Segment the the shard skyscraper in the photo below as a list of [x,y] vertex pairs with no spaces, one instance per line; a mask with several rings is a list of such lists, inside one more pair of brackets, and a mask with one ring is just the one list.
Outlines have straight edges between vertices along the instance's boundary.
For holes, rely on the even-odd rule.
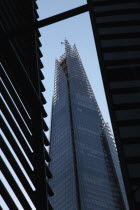
[[117,153],[111,136],[103,119],[97,103],[89,82],[75,45],[72,48],[68,42],[69,41],[65,41],[65,54],[61,57],[59,61],[56,61],[55,72],[55,84],[53,101],[52,112],[51,139],[50,155],[51,159],[50,167],[53,174],[52,180],[50,180],[50,184],[54,192],[54,196],[50,200],[55,210],[113,210],[117,209],[119,210],[128,209],[126,197],[118,161]]

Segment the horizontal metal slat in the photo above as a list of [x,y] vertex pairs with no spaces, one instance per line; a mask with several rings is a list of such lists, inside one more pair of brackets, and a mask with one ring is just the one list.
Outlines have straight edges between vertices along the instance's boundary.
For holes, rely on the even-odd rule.
[[47,103],[45,98],[43,94],[41,92],[41,98],[42,104],[46,104]]
[[[106,0],[101,1],[95,0],[97,1],[93,1],[93,6],[104,6],[115,5],[123,3],[125,6],[125,3],[130,3],[128,2],[132,3],[132,0],[120,0],[114,1],[110,0],[104,1]],[[137,2],[137,0],[133,0],[133,2]]]
[[[100,40],[110,40],[117,39],[115,40],[120,39],[125,39],[123,40],[130,38],[139,38],[140,37],[140,33],[139,32],[135,32],[134,34],[134,32],[130,33],[124,33],[120,31],[119,32],[118,34],[111,34],[99,35]],[[113,42],[112,43],[113,45]]]
[[2,130],[6,137],[9,143],[15,152],[18,158],[25,169],[28,175],[30,174],[30,177],[33,182],[34,182],[33,172],[29,166],[26,159],[25,158],[22,153],[14,139],[12,135],[7,126],[3,120],[2,118],[1,120]]
[[114,94],[121,94],[134,93],[140,92],[140,87],[132,87],[130,88],[117,88],[111,89],[111,93]]
[[117,60],[105,60],[105,64],[106,66],[113,65],[127,65],[125,64],[129,65],[128,64],[134,65],[132,64],[136,65],[134,64],[140,64],[140,58],[135,58],[137,59],[132,58],[132,59]]
[[111,68],[105,69],[109,72],[116,72],[116,73],[120,71],[120,72],[124,71],[122,72],[128,72],[126,71],[131,72],[137,71],[138,72],[139,71],[139,67],[138,67],[134,65],[135,66],[129,66],[129,64],[126,68],[126,66],[122,67],[118,67],[116,66],[115,68]]
[[[104,52],[115,52],[130,51],[140,51],[140,45],[135,45],[131,46],[127,45],[129,46],[123,46],[109,47],[104,47],[102,48]],[[139,35],[140,37],[140,32]]]
[[138,109],[140,107],[140,103],[135,103],[131,104],[113,104],[113,105],[116,111],[117,110],[121,110],[134,109]]
[[[12,70],[8,67],[12,65],[13,67],[13,62],[14,60],[16,65],[16,62],[18,67],[18,64],[20,69],[22,65],[20,63],[20,66],[16,57],[17,56],[16,54],[14,58],[13,56],[13,61],[11,61],[12,62],[6,64],[6,67],[5,64],[1,65],[0,66],[2,73],[2,78],[7,81],[4,81],[4,82],[7,88],[9,86],[8,83],[9,83],[12,88],[13,91],[13,88],[14,87],[19,96],[22,101],[28,112],[29,114],[31,110],[29,103],[27,102],[27,98],[29,98],[29,94],[25,99],[26,92],[25,94],[23,90],[21,90],[21,86],[18,82],[18,80],[21,80],[20,76],[18,74],[14,76],[13,76],[11,71],[9,70]],[[11,45],[7,45],[9,46],[4,46],[7,47],[11,50]],[[15,54],[15,51],[13,52],[14,51],[10,52],[12,51],[9,52],[12,54]],[[26,88],[28,87],[28,83],[26,83]],[[9,87],[8,91],[10,92],[11,90]],[[15,79],[17,76],[17,80]],[[30,93],[28,90],[28,94]],[[10,60],[10,59],[8,60],[9,62]],[[24,85],[23,88],[25,85],[24,83]],[[11,86],[13,85],[13,87]],[[22,97],[21,95],[22,93]]]
[[27,142],[26,144],[25,140],[19,130],[15,122],[12,118],[10,114],[6,108],[3,102],[1,102],[1,109],[4,115],[11,127],[18,140],[20,144],[24,150],[24,151],[28,157],[32,164],[33,160],[32,159],[33,156],[28,146],[27,147]]
[[[8,30],[8,29],[12,30],[14,27],[14,23],[16,22],[13,22],[13,18],[12,17],[13,15],[11,13],[11,9],[9,12],[4,8],[8,8],[9,5],[5,5],[5,3],[3,2],[1,2],[1,18],[3,25],[4,30]],[[3,18],[6,17],[6,19]],[[7,24],[8,21],[9,24]]]
[[110,28],[115,27],[128,26],[128,25],[131,26],[131,25],[134,26],[139,26],[140,22],[139,20],[133,20],[125,21],[121,20],[123,21],[113,21],[109,22],[97,23],[97,27],[104,28]]
[[131,104],[114,104],[115,111],[116,110],[121,110],[134,109],[138,109],[140,107],[140,103],[133,103]]
[[48,166],[46,164],[46,174],[49,179],[51,179],[53,176]]
[[123,126],[127,126],[140,125],[140,119],[135,119],[133,120],[125,120],[117,121],[117,124],[122,127]]
[[37,49],[39,58],[43,57],[43,55],[40,49],[39,50],[40,47],[38,42],[37,41],[38,46]]
[[135,177],[137,178],[132,178],[131,180],[131,184],[139,184],[140,186],[140,177]]
[[9,209],[18,210],[20,209],[15,205],[15,204],[13,200],[6,189],[2,182],[0,184],[1,194],[5,202],[9,208]]
[[49,130],[47,125],[44,119],[43,120],[43,127],[44,131],[48,131]]
[[48,182],[47,183],[47,187],[48,193],[50,197],[54,195],[54,193],[50,186]]
[[41,34],[38,28],[37,27],[36,31],[38,39],[38,41],[40,36],[41,38]]
[[12,101],[6,91],[2,83],[2,92],[3,98],[4,98],[6,102],[9,107],[9,108],[11,111],[13,115],[17,121],[17,122],[22,130],[27,139],[29,140],[31,139],[31,135],[28,130],[23,121],[23,120],[15,107],[14,103]]
[[48,116],[43,106],[42,109],[42,114],[43,118],[46,118]]
[[2,79],[11,96],[12,96],[12,98],[14,101],[16,105],[20,111],[20,112],[24,119],[31,131],[31,121],[21,103],[19,99],[12,86],[4,72],[2,68],[0,67],[1,72],[2,76]]
[[119,15],[123,14],[121,15],[132,14],[140,14],[140,9],[139,8],[135,8],[127,9],[128,8],[120,10],[118,9],[110,11],[105,11],[99,12],[101,11],[95,11],[96,18],[97,17],[101,17],[108,16]]
[[44,132],[43,131],[44,141],[45,146],[49,146],[50,144],[50,143]]
[[107,70],[107,74],[109,79],[111,82],[114,81],[131,81],[138,80],[139,77],[140,79],[140,73],[139,69],[134,66],[133,68],[133,63],[130,68],[128,67],[129,68],[124,67],[126,68],[120,68],[120,69],[116,67],[115,69],[111,69]]
[[43,46],[42,45],[40,39],[38,39],[36,40],[39,48]]
[[51,159],[46,149],[44,147],[45,153],[45,158],[48,163],[49,161],[50,163]]
[[126,157],[125,159],[128,165],[129,164],[133,164],[140,163],[140,156],[134,156],[136,157],[132,156],[134,157]]
[[44,68],[44,66],[41,60],[40,61],[40,57],[38,60],[39,66],[40,69]]
[[44,92],[46,90],[44,86],[42,81],[40,81],[40,84],[41,92]]
[[129,144],[133,144],[131,145],[136,144],[140,144],[139,138],[121,138],[121,142],[125,145],[126,143],[126,145]]
[[41,70],[39,71],[40,77],[40,79],[42,80],[46,79],[45,78]]
[[38,7],[38,6],[36,2],[34,1],[35,8],[37,11]]
[[[17,90],[18,88],[18,93],[19,95],[22,99],[24,103],[28,107],[32,114],[33,109],[38,109],[42,108],[42,104],[34,86],[21,61],[17,54],[17,53],[14,47],[11,42],[5,42],[5,48],[6,46],[9,50],[8,49],[8,55],[6,50],[3,55],[4,57],[5,58],[3,64],[4,68],[5,68],[8,75],[12,83]],[[11,71],[10,66],[13,66],[14,64],[14,71]],[[9,57],[11,54],[13,59],[9,59]],[[32,110],[31,108],[32,106]]]
[[34,14],[36,20],[37,18],[38,20],[39,16],[36,10],[34,10]]
[[[22,184],[26,190],[31,199],[33,199],[34,193],[34,192],[28,182],[24,175],[15,159],[11,153],[11,152],[7,146],[4,140],[2,138],[2,141],[1,148],[9,162],[15,172],[19,179]],[[30,177],[29,173],[28,176]]]
[[48,206],[49,210],[54,210],[54,209],[51,204],[49,200],[48,201]]
[[20,186],[18,186],[15,180],[12,176],[10,172],[6,166],[3,160],[1,162],[2,171],[6,179],[10,185],[16,195],[20,202],[22,206],[26,209],[32,210],[32,209],[24,196],[20,189]]

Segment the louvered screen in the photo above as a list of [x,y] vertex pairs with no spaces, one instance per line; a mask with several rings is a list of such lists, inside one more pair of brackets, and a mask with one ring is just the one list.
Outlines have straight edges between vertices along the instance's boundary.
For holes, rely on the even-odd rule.
[[90,12],[91,20],[93,28],[102,74],[106,93],[110,111],[119,154],[126,185],[128,195],[131,205],[131,209],[140,209],[140,140],[140,69],[140,2],[137,0],[121,0],[117,1],[105,0],[87,0],[91,7]]
[[48,178],[53,177],[48,167],[48,163],[50,160],[47,150],[49,143],[45,133],[48,129],[44,119],[47,115],[43,106],[46,102],[42,92],[46,91],[42,82],[44,78],[42,71],[43,66],[40,59],[42,56],[41,52],[39,48],[41,45],[39,38],[40,34],[38,30],[25,31],[23,27],[30,26],[38,19],[37,9],[37,5],[35,1],[27,0],[22,1],[12,0],[2,0],[0,4],[0,33],[2,36],[0,40],[0,61],[1,83],[1,119],[2,125],[1,138],[1,176],[2,180],[1,187],[1,204],[3,209],[30,209],[45,210],[52,209],[52,207],[48,200],[48,196],[52,196],[53,192],[48,183]]

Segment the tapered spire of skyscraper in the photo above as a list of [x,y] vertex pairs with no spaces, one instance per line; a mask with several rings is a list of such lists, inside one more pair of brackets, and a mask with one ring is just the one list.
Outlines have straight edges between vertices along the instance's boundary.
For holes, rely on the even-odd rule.
[[[66,39],[65,41],[65,54],[61,56],[60,61],[56,61],[55,72],[55,84],[53,106],[51,132],[51,140],[50,155],[52,160],[50,164],[50,167],[53,174],[53,178],[50,182],[51,185],[55,194],[51,199],[54,209],[61,210],[67,209],[68,210],[83,210],[90,209],[94,210],[101,209],[106,210],[127,209],[126,205],[127,201],[123,194],[125,193],[120,186],[118,179],[122,179],[121,174],[118,176],[115,165],[118,159],[112,159],[112,155],[109,147],[107,143],[108,136],[105,135],[105,125],[95,97],[85,71],[79,54],[75,45],[72,47]],[[115,144],[111,144],[113,148]]]

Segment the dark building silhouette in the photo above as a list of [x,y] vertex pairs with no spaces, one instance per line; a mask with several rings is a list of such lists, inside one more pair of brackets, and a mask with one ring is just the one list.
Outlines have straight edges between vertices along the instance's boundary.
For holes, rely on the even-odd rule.
[[66,209],[73,210],[82,209],[80,210],[95,209],[111,210],[120,209],[129,209],[119,164],[116,148],[107,126],[104,122],[86,74],[77,50],[75,44],[72,48],[66,40],[65,42],[66,52],[60,59],[60,61],[56,61],[55,74],[55,87],[53,100],[52,113],[51,138],[50,153],[51,160],[50,167],[54,177],[50,180],[50,184],[54,192],[54,196],[51,198],[51,202],[54,208],[58,210]]
[[106,94],[108,103],[117,146],[126,188],[129,202],[132,210],[140,209],[140,1],[138,0],[103,1],[94,0],[92,1],[87,1],[90,6],[90,14],[99,60]]
[[1,164],[2,180],[1,192],[2,198],[2,208],[7,205],[9,209],[24,209],[28,210],[30,209],[45,210],[52,209],[47,197],[53,194],[51,189],[46,180],[52,176],[46,163],[50,161],[50,158],[45,147],[49,145],[45,132],[48,128],[43,118],[47,116],[43,106],[46,102],[42,93],[45,89],[41,81],[44,77],[41,70],[43,66],[40,59],[42,55],[40,50],[41,44],[39,40],[40,34],[38,30],[33,30],[33,25],[37,20],[38,16],[37,11],[37,5],[35,0],[2,0],[0,3],[0,69],[2,77],[1,89],[2,91],[1,103],[2,107],[1,117],[2,123],[2,139],[1,143],[2,153],[2,160]]

